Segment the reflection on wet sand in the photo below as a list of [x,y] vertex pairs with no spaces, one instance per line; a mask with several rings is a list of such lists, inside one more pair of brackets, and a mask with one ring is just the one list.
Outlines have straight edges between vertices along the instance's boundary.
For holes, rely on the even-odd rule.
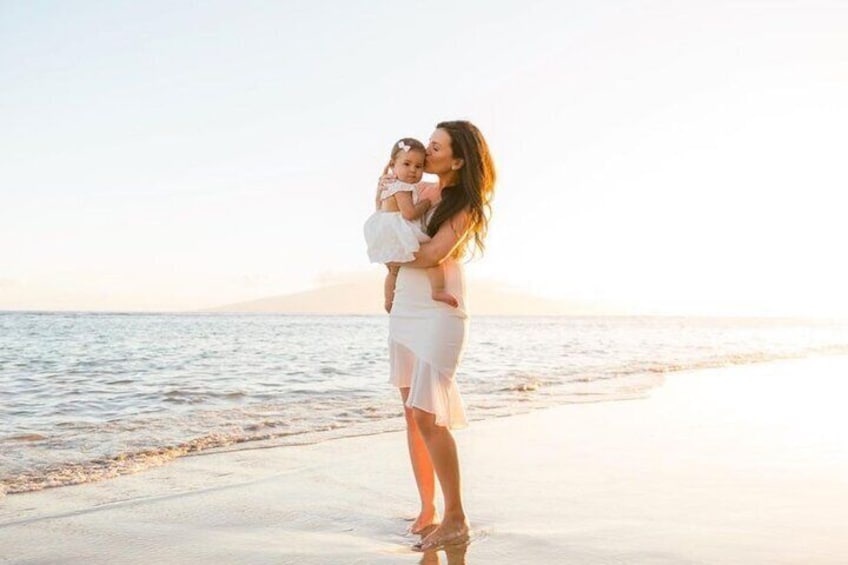
[[444,547],[439,550],[432,550],[424,552],[418,565],[442,565],[443,562],[439,554],[440,552],[444,552],[446,557],[446,565],[467,565],[466,556],[468,545],[466,542],[461,544],[448,546]]

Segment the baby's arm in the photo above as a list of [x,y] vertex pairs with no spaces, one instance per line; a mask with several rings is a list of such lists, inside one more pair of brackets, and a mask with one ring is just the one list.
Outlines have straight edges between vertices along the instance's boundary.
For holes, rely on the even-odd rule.
[[402,191],[394,194],[394,197],[403,218],[410,221],[420,218],[429,208],[431,204],[428,200],[425,199],[414,205],[411,191]]

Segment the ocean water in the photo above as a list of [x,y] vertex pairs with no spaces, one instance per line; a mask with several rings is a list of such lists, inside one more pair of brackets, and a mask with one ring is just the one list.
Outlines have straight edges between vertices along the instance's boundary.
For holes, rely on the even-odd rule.
[[[383,316],[300,316],[255,314],[0,313],[0,495],[99,480],[167,463],[175,458],[203,451],[308,443],[338,437],[402,429],[402,409],[397,391],[387,384],[387,318]],[[675,371],[826,354],[848,354],[848,321],[635,317],[477,317],[472,319],[469,340],[458,377],[470,420],[502,416],[556,404],[621,400],[646,396]]]

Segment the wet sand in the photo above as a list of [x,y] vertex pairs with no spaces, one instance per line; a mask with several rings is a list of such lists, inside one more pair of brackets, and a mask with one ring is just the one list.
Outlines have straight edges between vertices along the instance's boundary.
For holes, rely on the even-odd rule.
[[824,357],[672,374],[646,399],[563,406],[523,415],[480,421],[457,433],[473,539],[467,548],[424,555],[410,550],[417,537],[404,534],[417,503],[402,432],[335,440],[312,445],[196,455],[144,473],[101,482],[0,498],[0,563],[243,563],[342,564],[463,563],[492,565],[520,563],[634,564],[840,564],[848,562],[848,410],[848,357]]

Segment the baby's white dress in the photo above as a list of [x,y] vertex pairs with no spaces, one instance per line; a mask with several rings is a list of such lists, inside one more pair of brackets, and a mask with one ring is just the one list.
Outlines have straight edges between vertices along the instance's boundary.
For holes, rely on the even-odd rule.
[[[364,232],[370,261],[376,263],[401,262],[408,262],[415,259],[414,254],[420,247],[420,243],[431,240],[422,230],[418,221],[405,220],[400,212],[391,212],[377,211],[368,218],[364,226]],[[419,200],[419,193],[416,185],[399,181],[395,181],[381,192],[380,196],[381,202],[399,192],[406,191],[411,192],[413,204],[417,204]]]

